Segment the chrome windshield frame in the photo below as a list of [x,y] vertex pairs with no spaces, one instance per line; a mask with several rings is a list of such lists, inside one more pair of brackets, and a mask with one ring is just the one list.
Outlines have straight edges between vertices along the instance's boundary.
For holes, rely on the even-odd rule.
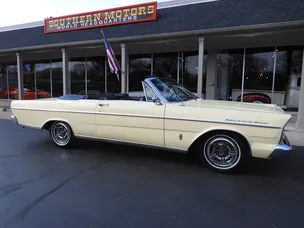
[[144,93],[144,95],[146,99],[147,102],[147,97],[146,90],[145,86],[147,86],[150,90],[151,88],[151,90],[161,103],[162,104],[167,103],[167,100],[161,95],[163,94],[158,93],[158,90],[155,86],[154,87],[152,82],[148,82],[145,80],[146,81],[142,81],[142,85]]
[[[161,81],[161,78],[157,77],[148,77],[150,78],[146,78],[144,82],[148,84],[150,88],[154,91],[156,96],[158,96],[159,99],[164,103],[177,103],[182,102],[184,101],[171,102],[167,100],[169,99],[165,99],[167,98],[163,96],[163,95],[158,89],[152,82],[152,80],[156,79],[160,79]],[[197,98],[194,94],[183,86],[178,83],[173,79],[172,80],[174,81],[182,88],[188,93],[192,95]]]

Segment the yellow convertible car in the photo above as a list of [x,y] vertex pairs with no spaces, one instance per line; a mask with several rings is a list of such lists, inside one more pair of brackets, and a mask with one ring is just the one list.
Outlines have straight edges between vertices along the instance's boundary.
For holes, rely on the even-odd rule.
[[64,95],[58,98],[49,98],[34,100],[12,100],[11,109],[13,113],[11,117],[14,122],[22,126],[48,130],[52,139],[56,145],[62,148],[70,147],[76,138],[82,138],[104,140],[115,142],[120,142],[184,152],[195,151],[202,162],[215,171],[224,172],[233,171],[245,163],[247,159],[253,157],[269,159],[274,158],[286,151],[290,151],[291,147],[284,133],[284,127],[292,117],[276,105],[268,104],[244,103],[229,101],[206,100],[198,98],[188,90],[175,81],[169,78],[150,77],[142,82],[143,90],[143,96],[137,98],[124,94],[107,93],[95,95],[82,95],[72,94]]

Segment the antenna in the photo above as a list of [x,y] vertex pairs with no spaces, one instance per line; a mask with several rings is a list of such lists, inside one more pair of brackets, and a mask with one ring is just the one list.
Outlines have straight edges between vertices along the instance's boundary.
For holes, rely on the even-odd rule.
[[101,33],[104,40],[105,35],[104,37],[104,34],[102,30],[100,30],[100,31]]

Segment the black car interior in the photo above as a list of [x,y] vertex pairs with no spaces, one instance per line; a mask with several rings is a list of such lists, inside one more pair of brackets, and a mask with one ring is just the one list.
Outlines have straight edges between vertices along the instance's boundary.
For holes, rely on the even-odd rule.
[[79,100],[84,99],[89,100],[87,99],[102,100],[133,100],[144,101],[146,100],[144,96],[142,97],[130,97],[129,94],[125,93],[103,93],[99,94],[88,95],[76,94],[71,94],[63,95],[58,98],[61,100]]

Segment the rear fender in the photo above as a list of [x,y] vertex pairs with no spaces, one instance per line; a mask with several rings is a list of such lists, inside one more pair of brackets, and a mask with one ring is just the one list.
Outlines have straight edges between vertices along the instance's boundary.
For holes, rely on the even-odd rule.
[[71,129],[72,127],[69,121],[65,120],[66,119],[56,118],[52,118],[48,119],[47,121],[45,121],[40,130],[48,129],[47,128],[49,123],[52,122],[57,122],[59,121],[67,123],[70,127]]

